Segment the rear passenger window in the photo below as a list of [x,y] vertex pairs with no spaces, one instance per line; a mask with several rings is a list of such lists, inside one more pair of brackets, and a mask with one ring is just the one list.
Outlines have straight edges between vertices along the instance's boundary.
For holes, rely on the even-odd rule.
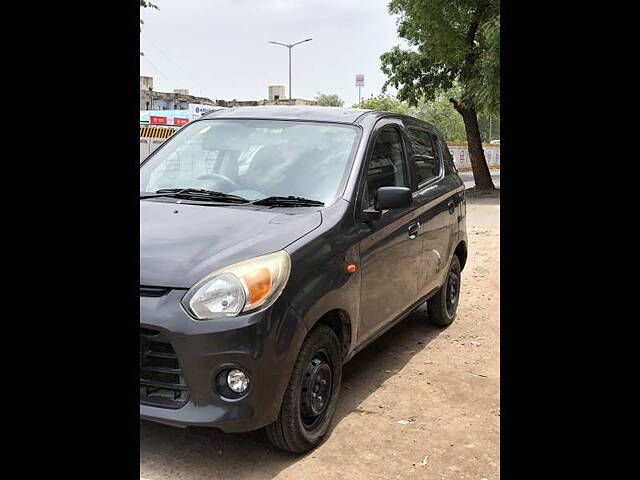
[[440,166],[439,151],[437,147],[437,138],[433,135],[423,130],[415,128],[408,128],[407,133],[411,141],[413,152],[412,160],[415,165],[418,185],[419,187],[434,178],[438,177],[440,173]]
[[376,141],[368,167],[367,176],[367,187],[368,203],[370,207],[374,206],[376,192],[379,187],[386,186],[408,186],[408,178],[403,158],[403,152],[401,139],[399,131],[395,128],[391,127],[384,127],[378,134]]

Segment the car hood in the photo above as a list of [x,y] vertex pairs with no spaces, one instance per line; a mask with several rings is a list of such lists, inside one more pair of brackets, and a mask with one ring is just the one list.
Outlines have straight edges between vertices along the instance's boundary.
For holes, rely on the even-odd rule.
[[189,288],[202,278],[215,270],[246,259],[280,250],[321,225],[322,218],[320,212],[309,208],[271,209],[246,206],[222,206],[183,204],[168,202],[140,200],[140,285],[180,288]]

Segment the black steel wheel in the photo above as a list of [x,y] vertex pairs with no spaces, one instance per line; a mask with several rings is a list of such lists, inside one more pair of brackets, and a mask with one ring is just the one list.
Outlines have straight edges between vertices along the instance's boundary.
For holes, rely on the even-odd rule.
[[452,318],[454,318],[457,307],[459,296],[460,276],[459,272],[453,271],[455,270],[450,270],[447,280],[446,291],[446,307],[448,315]]
[[273,445],[283,450],[296,453],[301,453],[311,450],[321,443],[328,431],[336,409],[342,374],[342,349],[336,334],[327,325],[321,324],[315,326],[307,336],[298,355],[289,384],[285,393],[279,417],[274,423],[266,427],[267,436]]
[[332,395],[332,369],[330,361],[324,352],[319,351],[308,364],[303,379],[300,400],[300,413],[302,422],[306,430],[314,430],[323,420]]
[[427,303],[427,309],[429,321],[434,324],[440,326],[448,326],[454,321],[456,314],[460,296],[461,278],[461,267],[458,257],[454,255],[444,283],[440,289]]

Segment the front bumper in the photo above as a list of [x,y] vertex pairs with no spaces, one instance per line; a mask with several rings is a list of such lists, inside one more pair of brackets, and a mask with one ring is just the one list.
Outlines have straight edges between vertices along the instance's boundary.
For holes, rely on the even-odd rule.
[[[180,404],[169,408],[150,401],[141,376],[141,393],[140,418],[176,426],[212,426],[227,432],[240,432],[258,429],[276,420],[298,351],[306,333],[302,320],[282,297],[267,310],[233,318],[205,321],[194,321],[181,307],[180,301],[186,291],[172,290],[160,297],[140,297],[140,321],[141,333],[155,332],[171,346],[179,363],[181,380],[186,386],[186,396]],[[247,393],[240,399],[225,398],[215,387],[216,376],[223,369],[238,367],[248,374],[250,381]],[[141,368],[144,363],[141,340]]]

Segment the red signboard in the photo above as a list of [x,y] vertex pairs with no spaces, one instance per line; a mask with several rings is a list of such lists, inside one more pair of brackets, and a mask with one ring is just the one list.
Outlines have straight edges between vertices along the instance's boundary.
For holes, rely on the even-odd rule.
[[150,124],[159,125],[167,125],[167,117],[155,116],[150,116]]
[[188,123],[188,118],[178,118],[174,117],[173,122],[174,120],[174,125],[184,125]]

